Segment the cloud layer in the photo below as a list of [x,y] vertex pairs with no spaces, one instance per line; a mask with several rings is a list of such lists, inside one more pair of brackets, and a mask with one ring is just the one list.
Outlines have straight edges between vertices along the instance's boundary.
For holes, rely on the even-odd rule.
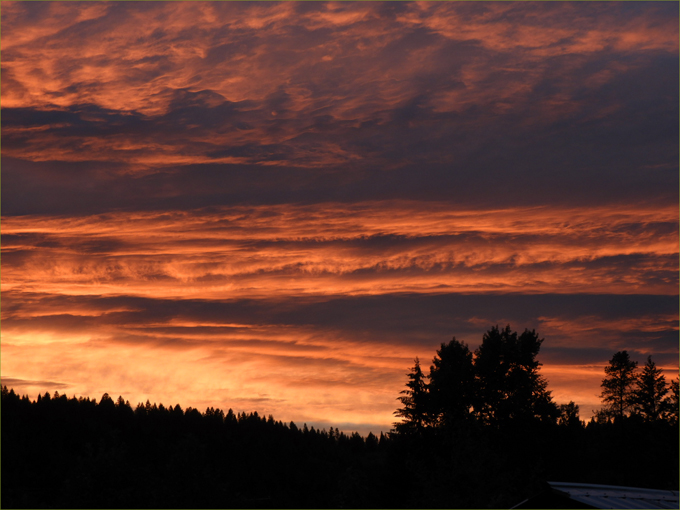
[[168,2],[136,3],[3,2],[2,15],[2,318],[3,378],[35,392],[57,383],[82,394],[124,393],[126,398],[271,411],[279,418],[318,423],[351,423],[364,430],[387,430],[412,357],[430,358],[437,346],[454,335],[476,347],[484,331],[496,323],[537,329],[546,339],[541,356],[556,399],[597,407],[602,365],[620,348],[654,358],[668,370],[677,371],[678,291],[678,4],[632,3]]

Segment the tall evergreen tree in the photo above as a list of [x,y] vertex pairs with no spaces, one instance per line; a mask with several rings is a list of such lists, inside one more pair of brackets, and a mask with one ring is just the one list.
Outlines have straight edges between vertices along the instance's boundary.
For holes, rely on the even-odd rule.
[[430,406],[430,418],[434,424],[445,425],[470,418],[475,394],[474,370],[472,360],[472,354],[465,343],[457,341],[455,337],[447,344],[442,343],[433,360],[433,364],[430,368],[429,382]]
[[609,362],[609,366],[605,368],[605,377],[601,382],[602,392],[600,397],[605,407],[605,411],[612,417],[623,417],[629,414],[635,404],[635,387],[637,380],[637,362],[630,360],[629,354],[624,350],[616,353]]
[[634,410],[639,414],[647,421],[655,421],[661,418],[664,410],[664,399],[668,392],[668,388],[662,370],[657,367],[649,355],[647,361],[642,371],[637,380],[634,392]]
[[407,389],[400,392],[404,396],[397,398],[404,406],[393,413],[399,417],[404,418],[402,422],[395,423],[394,425],[398,433],[403,434],[409,434],[420,433],[427,424],[428,402],[428,390],[424,375],[421,369],[418,357],[416,357],[414,366],[408,374],[409,381],[406,383]]
[[509,324],[503,331],[496,326],[484,335],[482,345],[475,351],[474,366],[477,384],[477,392],[475,406],[475,412],[482,421],[488,423],[497,423],[512,419],[516,421],[554,421],[559,415],[559,410],[552,400],[550,393],[547,389],[547,382],[539,373],[540,364],[536,358],[543,340],[539,338],[535,331],[526,330],[520,335],[511,331]]

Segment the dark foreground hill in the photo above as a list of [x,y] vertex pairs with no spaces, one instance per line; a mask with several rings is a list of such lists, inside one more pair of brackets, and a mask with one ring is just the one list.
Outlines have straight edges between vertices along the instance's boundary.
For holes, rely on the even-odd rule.
[[388,508],[460,508],[509,507],[532,494],[543,480],[554,480],[678,489],[678,427],[667,423],[644,423],[633,418],[605,423],[524,426],[493,429],[461,424],[416,435],[394,434],[380,437],[343,434],[334,429],[320,431],[251,414],[226,412],[209,408],[203,413],[191,408],[140,405],[134,410],[120,397],[116,403],[106,395],[100,401],[47,394],[34,401],[2,388],[2,508]]

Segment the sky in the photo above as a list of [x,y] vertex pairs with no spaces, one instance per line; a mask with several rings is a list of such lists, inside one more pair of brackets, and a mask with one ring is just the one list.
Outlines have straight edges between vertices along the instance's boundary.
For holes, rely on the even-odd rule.
[[678,375],[679,63],[678,2],[213,2],[1,2],[2,307],[1,382],[33,398],[46,391],[99,399],[104,392],[130,401],[251,412],[320,427],[365,433],[389,430],[415,356],[427,370],[438,347],[454,337],[475,349],[492,326],[535,329],[544,341],[538,357],[555,403],[577,402],[585,420],[598,408],[604,368],[615,352],[626,349],[642,366],[650,354],[669,381]]

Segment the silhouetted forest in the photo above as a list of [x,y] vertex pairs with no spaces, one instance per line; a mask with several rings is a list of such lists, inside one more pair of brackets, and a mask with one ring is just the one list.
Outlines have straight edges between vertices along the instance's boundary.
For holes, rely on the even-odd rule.
[[542,341],[535,332],[514,333],[508,328],[491,328],[474,354],[456,338],[439,349],[426,376],[417,359],[409,374],[396,414],[401,420],[390,434],[363,436],[278,422],[274,418],[209,408],[204,412],[174,405],[139,404],[134,408],[120,396],[115,402],[106,393],[99,401],[46,393],[33,400],[2,387],[2,508],[507,508],[538,491],[546,480],[678,489],[678,382],[668,383],[649,357],[641,372],[625,350],[614,355],[605,372],[602,385],[603,410],[587,423],[580,419],[577,403],[554,404],[536,358]]

